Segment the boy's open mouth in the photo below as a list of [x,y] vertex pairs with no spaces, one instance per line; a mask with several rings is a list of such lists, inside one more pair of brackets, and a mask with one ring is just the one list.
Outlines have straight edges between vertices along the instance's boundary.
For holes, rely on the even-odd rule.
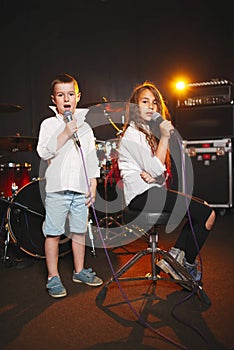
[[67,109],[71,108],[71,105],[70,104],[66,104],[65,103],[64,108]]

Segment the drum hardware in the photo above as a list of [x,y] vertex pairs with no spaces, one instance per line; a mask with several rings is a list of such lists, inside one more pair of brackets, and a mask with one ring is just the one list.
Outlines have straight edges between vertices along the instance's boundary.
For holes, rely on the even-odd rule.
[[[110,238],[110,225],[114,225],[118,227],[123,227],[114,217],[108,215],[108,199],[107,186],[109,181],[111,185],[115,182],[118,182],[117,174],[115,170],[117,165],[117,160],[118,154],[117,150],[118,138],[105,141],[96,140],[96,146],[97,156],[99,161],[99,165],[101,169],[101,175],[103,183],[104,189],[105,213],[105,217],[101,218],[99,222],[99,225],[105,228],[105,235],[104,240],[110,240],[116,237]],[[115,234],[112,232],[113,236]]]
[[105,97],[105,102],[99,101],[82,105],[82,107],[90,107],[88,112],[86,116],[86,120],[93,130],[95,137],[100,140],[107,140],[115,138],[119,134],[124,123],[125,115],[124,117],[126,106],[126,102],[120,101],[109,101]]
[[[103,211],[105,211],[105,216],[99,220],[99,225],[105,229],[104,240],[111,240],[120,235],[111,231],[111,226],[119,227],[122,229],[123,225],[120,223],[121,215],[115,217],[108,215],[108,195],[107,182],[110,181],[112,186],[112,181],[116,180],[115,176],[116,174],[113,170],[117,163],[118,152],[117,150],[118,138],[122,131],[119,125],[124,125],[124,114],[126,102],[120,101],[108,101],[104,96],[102,101],[93,102],[80,106],[84,108],[91,107],[86,117],[87,121],[92,128],[96,137],[96,149],[100,170],[100,180],[98,183],[104,184],[104,193],[105,207]],[[113,130],[115,131],[114,138],[113,136]],[[104,116],[104,120],[100,115]]]
[[[80,108],[86,108],[93,107],[93,106],[98,107],[103,106],[103,104],[109,103],[108,104],[115,103],[119,103],[123,102],[119,100],[112,101],[114,100],[110,101],[109,99],[109,101],[104,97],[103,96],[102,100],[90,102],[85,104],[80,105]],[[116,112],[116,108],[112,107],[111,106],[108,110],[108,112]]]
[[12,190],[12,197],[15,197],[17,193],[19,187],[17,186],[15,182],[13,182],[11,186]]
[[[35,215],[37,215],[43,217],[44,217],[44,215],[33,210],[17,202],[13,202],[9,200],[2,198],[0,198],[0,201],[6,204],[7,204],[7,212],[10,208],[14,207],[18,208],[14,211],[18,214],[15,215],[20,215],[21,211],[22,208],[23,210],[24,211],[29,212]],[[7,256],[7,252],[10,241],[10,232],[8,223],[6,220],[5,226],[6,234],[6,238],[4,242],[5,245],[4,248],[3,263],[7,263],[5,262],[10,258]]]
[[[20,208],[27,212],[29,212],[35,215],[37,215],[44,218],[44,214],[42,214],[38,212],[33,210],[28,207],[17,202],[13,202],[5,199],[4,198],[0,198],[0,202],[1,201],[5,203],[8,203],[8,206],[9,208],[14,207]],[[13,197],[15,198],[18,196]]]
[[93,223],[92,219],[89,219],[88,224],[88,230],[89,238],[91,242],[91,253],[95,258],[96,254],[94,243],[94,237],[92,231],[92,223]]
[[[27,184],[18,191],[15,197],[11,199],[11,201],[1,198],[1,201],[7,205],[7,212],[5,229],[6,229],[5,249],[4,254],[3,261],[7,263],[7,253],[10,237],[20,250],[29,255],[36,258],[45,258],[44,249],[44,245],[45,237],[42,230],[45,215],[44,200],[45,179],[39,178]],[[61,238],[59,245],[59,257],[63,256],[67,254],[71,251],[71,242],[69,238],[64,235]]]
[[36,149],[37,139],[36,137],[24,136],[17,135],[15,136],[4,136],[0,137],[0,150],[14,152],[23,152],[28,151],[30,152]]
[[[10,200],[4,200],[4,204],[6,204],[6,206],[3,213],[2,211],[1,214],[1,225],[0,229],[1,239],[1,260],[5,267],[11,267],[16,265],[17,264],[16,259],[10,258],[8,255],[8,249],[10,242],[10,233],[8,227],[6,216],[8,208],[10,204]],[[3,198],[0,199],[3,203]],[[19,249],[17,252],[18,253]]]
[[104,102],[104,115],[112,126],[117,130],[118,135],[123,131],[121,130],[120,129],[116,124],[117,123],[114,123],[110,116],[109,112],[113,112],[113,109],[112,109],[110,104],[108,103],[107,105],[107,100],[104,96],[103,98]]
[[[1,258],[4,264],[7,261],[9,261],[9,257],[7,255],[7,249],[9,244],[10,238],[7,234],[6,219],[6,215],[9,203],[10,203],[9,200],[7,200],[3,198],[0,198],[0,202],[1,200],[3,203],[3,199],[4,199],[4,205],[1,205],[1,222],[0,231],[1,237],[0,235],[1,241]],[[3,236],[1,235],[4,234]]]
[[19,105],[15,105],[7,103],[0,103],[0,113],[4,113],[15,112],[23,110],[21,109],[23,108]]
[[25,185],[30,182],[30,178],[31,164],[29,163],[14,163],[10,162],[8,163],[0,164],[0,192],[2,197],[9,198],[14,197],[17,193],[18,189],[23,187]]
[[[118,236],[120,235],[118,234],[116,234],[111,231],[111,226],[113,225],[118,227],[122,227],[122,226],[116,219],[111,216],[108,215],[108,208],[107,201],[105,198],[105,208],[106,206],[105,213],[105,217],[101,218],[99,221],[99,223],[100,227],[104,227],[105,228],[105,236],[103,237],[104,241],[106,241],[114,239]],[[106,193],[106,190],[105,191]],[[104,226],[103,225],[104,223]]]
[[[119,216],[115,219],[113,216],[109,216],[108,213],[108,203],[107,188],[108,182],[109,180],[111,185],[112,185],[114,181],[118,187],[119,186],[120,188],[119,181],[121,181],[118,169],[117,157],[113,157],[111,160],[111,167],[109,171],[106,175],[104,179],[104,189],[105,209],[105,217],[101,218],[99,222],[101,226],[104,222],[105,231],[105,235],[104,240],[110,240],[114,238],[115,238],[115,234],[112,233],[113,237],[111,239],[110,234],[110,227],[113,225],[117,227],[122,227],[122,224],[116,219],[120,217]],[[123,199],[122,201],[122,209],[123,207]]]
[[106,113],[106,116],[111,125],[117,130],[117,135],[120,135],[123,131],[119,128],[117,126],[110,117],[108,113]]
[[[18,189],[26,184],[30,181],[29,172],[31,169],[31,164],[27,163],[22,164],[9,162],[10,163],[0,164],[0,187],[1,199],[0,197],[1,205],[1,210],[5,205],[5,209],[2,214],[1,227],[1,233],[4,233],[3,244],[4,247],[1,256],[4,264],[9,267],[17,264],[13,260],[9,258],[7,254],[8,248],[10,241],[10,234],[6,217],[7,212],[10,206],[12,206],[12,199],[16,197]],[[26,267],[29,265],[21,262],[21,267]],[[14,205],[18,205],[15,202]]]
[[[104,142],[104,152],[106,157],[102,161],[101,166],[105,166],[104,177],[104,188],[105,210],[105,217],[100,219],[99,224],[101,227],[104,223],[105,231],[105,237],[103,237],[104,241],[110,240],[114,239],[120,235],[110,231],[110,226],[114,225],[116,227],[121,227],[122,229],[122,224],[118,222],[118,220],[113,217],[108,215],[107,185],[109,178],[112,184],[113,179],[112,178],[113,176],[115,180],[120,180],[115,177],[116,174],[115,169],[117,169],[117,162],[118,152],[117,150],[118,138],[110,139]],[[110,103],[106,98],[103,98],[104,102],[103,104],[104,108],[103,111],[105,119],[107,119],[111,126],[117,131],[118,137],[122,131],[111,118],[109,112],[114,112],[117,110],[123,112],[123,108],[122,104],[118,109],[112,107]],[[123,125],[123,117],[121,121]]]

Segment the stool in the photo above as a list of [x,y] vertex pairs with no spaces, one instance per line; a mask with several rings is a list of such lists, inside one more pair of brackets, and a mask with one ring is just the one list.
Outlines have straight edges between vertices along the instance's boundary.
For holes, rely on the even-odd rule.
[[[196,282],[183,266],[178,263],[168,252],[157,247],[158,239],[158,230],[160,226],[166,225],[169,220],[171,213],[166,212],[158,213],[139,212],[126,207],[123,211],[123,223],[128,224],[137,225],[147,232],[149,246],[145,249],[138,252],[130,259],[107,281],[98,294],[96,300],[99,304],[103,302],[105,298],[109,285],[117,280],[120,281],[151,280],[155,285],[158,280],[167,280],[180,285],[184,288],[190,291],[196,291],[198,295],[205,303],[210,305],[210,300],[203,290],[201,281]],[[146,274],[145,276],[127,277],[120,277],[140,259],[147,254],[151,254],[151,272]],[[161,257],[181,276],[181,280],[174,279],[170,277],[163,278],[159,274],[161,270],[156,264]]]

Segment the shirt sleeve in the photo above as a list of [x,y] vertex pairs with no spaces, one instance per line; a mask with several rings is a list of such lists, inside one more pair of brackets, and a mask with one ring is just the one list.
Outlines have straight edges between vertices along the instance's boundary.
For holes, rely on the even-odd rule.
[[161,163],[161,161],[155,155],[153,156],[150,148],[143,133],[139,132],[133,128],[130,129],[128,133],[124,135],[123,139],[121,140],[121,144],[120,148],[122,156],[121,157],[122,161],[126,163],[128,162],[130,166],[132,171],[145,171],[155,178],[162,175],[166,169],[165,165]]
[[51,119],[45,119],[41,124],[39,132],[38,144],[37,145],[37,151],[40,157],[44,160],[48,160],[52,158],[56,155],[57,149],[57,135],[62,132],[61,131],[65,127],[60,125],[56,128],[55,129],[55,124],[53,120]]

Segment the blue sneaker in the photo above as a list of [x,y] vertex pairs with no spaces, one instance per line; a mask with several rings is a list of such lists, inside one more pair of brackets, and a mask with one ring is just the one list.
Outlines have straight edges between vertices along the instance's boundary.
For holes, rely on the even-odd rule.
[[200,272],[197,268],[197,263],[191,264],[186,261],[185,261],[184,265],[188,273],[192,276],[193,280],[197,282],[201,280],[201,270]]
[[103,284],[103,283],[102,279],[97,276],[95,272],[93,272],[91,268],[87,268],[89,269],[83,269],[78,273],[73,272],[73,282],[80,283],[84,283],[90,286],[99,286]]
[[67,295],[67,292],[63,285],[59,276],[55,276],[48,280],[46,286],[48,293],[51,297],[58,298],[63,297]]

